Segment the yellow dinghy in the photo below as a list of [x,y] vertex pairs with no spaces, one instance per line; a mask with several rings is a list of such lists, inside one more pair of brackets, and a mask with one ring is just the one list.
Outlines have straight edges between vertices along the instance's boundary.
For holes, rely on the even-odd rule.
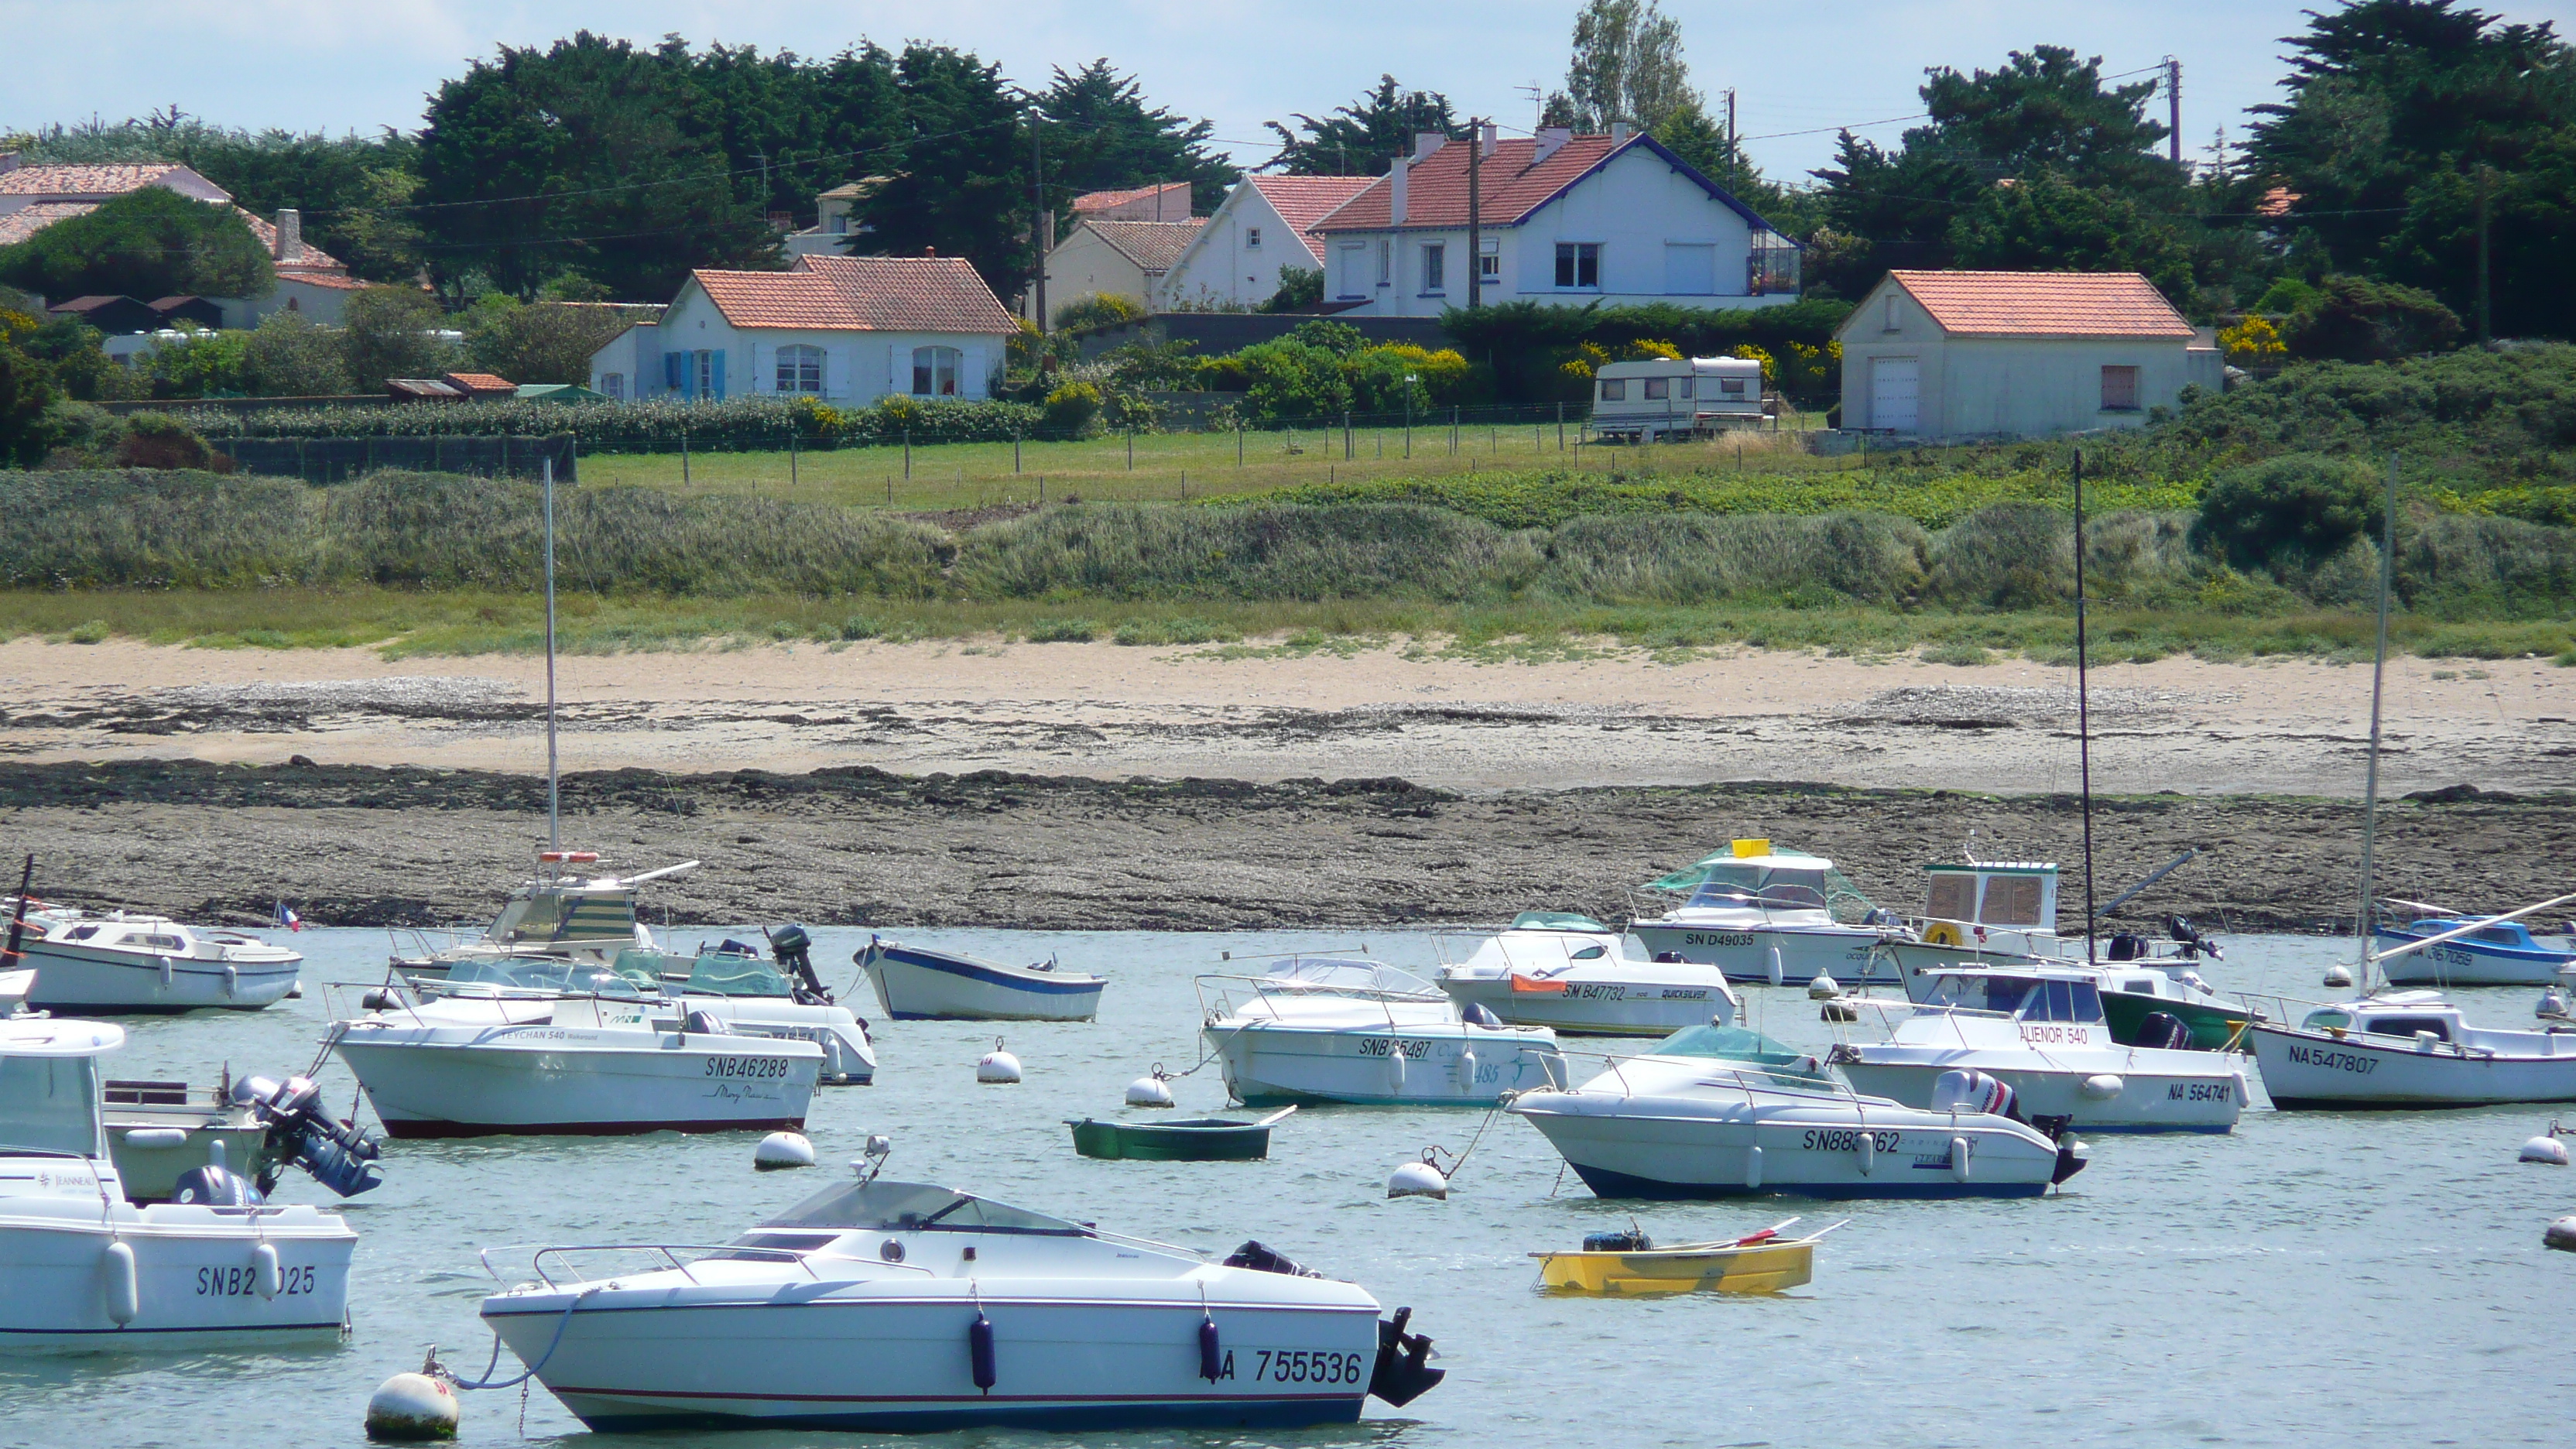
[[1583,1251],[1531,1253],[1541,1263],[1540,1286],[1550,1292],[1607,1296],[1656,1295],[1691,1292],[1770,1293],[1810,1283],[1816,1242],[1844,1223],[1838,1222],[1801,1238],[1782,1238],[1779,1233],[1799,1220],[1795,1218],[1738,1240],[1657,1246],[1641,1231],[1588,1235]]

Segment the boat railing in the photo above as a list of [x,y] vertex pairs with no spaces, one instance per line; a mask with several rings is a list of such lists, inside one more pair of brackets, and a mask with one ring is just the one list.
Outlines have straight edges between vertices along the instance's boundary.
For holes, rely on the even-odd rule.
[[1749,1106],[1756,1092],[1774,1096],[1809,1097],[1832,1101],[1867,1100],[1849,1086],[1834,1082],[1792,1084],[1774,1072],[1758,1066],[1730,1066],[1715,1058],[1700,1059],[1660,1056],[1650,1053],[1586,1053],[1566,1052],[1566,1056],[1598,1057],[1605,1069],[1618,1077],[1625,1097],[1639,1095],[1622,1070],[1626,1063],[1647,1060],[1666,1062],[1704,1060],[1711,1062],[1699,1084],[1713,1086],[1728,1078],[1746,1094]]
[[[818,1259],[884,1271],[910,1273],[937,1278],[935,1270],[919,1265],[817,1251],[735,1244],[630,1242],[614,1243],[551,1245],[536,1248],[530,1255],[530,1267],[549,1289],[586,1285],[595,1282],[570,1256],[585,1253],[642,1253],[659,1255],[670,1270],[675,1270],[695,1286],[701,1283],[692,1266],[714,1259],[794,1262],[815,1282],[825,1281],[811,1260]],[[487,1274],[499,1282],[507,1283],[493,1267],[490,1254],[501,1249],[479,1249],[478,1258]],[[548,1258],[558,1259],[558,1269],[568,1275],[560,1280],[547,1266]],[[702,1255],[685,1262],[679,1255],[683,1253]]]

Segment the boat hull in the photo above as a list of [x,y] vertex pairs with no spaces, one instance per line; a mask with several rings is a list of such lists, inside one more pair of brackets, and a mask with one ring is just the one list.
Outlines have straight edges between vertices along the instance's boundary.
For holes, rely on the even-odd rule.
[[1511,977],[1464,977],[1445,974],[1435,983],[1459,1005],[1481,1004],[1507,1024],[1547,1027],[1563,1035],[1663,1035],[1686,1027],[1732,1021],[1732,1006],[1724,992],[1716,987],[1637,981],[1568,980],[1556,991],[1516,988]]
[[496,1135],[617,1135],[661,1131],[801,1130],[817,1083],[823,1051],[811,1042],[768,1038],[517,1026],[492,1028],[402,1028],[339,1031],[332,1045],[358,1078],[389,1136],[402,1139]]
[[2519,1056],[2464,1054],[2446,1047],[2428,1052],[2405,1040],[2353,1032],[2340,1036],[2257,1023],[2249,1033],[2267,1094],[2278,1109],[2424,1109],[2576,1101],[2576,1033],[2551,1033],[2555,1054]]
[[1461,1025],[1428,1025],[1368,1030],[1311,1028],[1254,1021],[1246,1024],[1208,1027],[1203,1033],[1235,1100],[1252,1107],[1309,1103],[1492,1106],[1504,1092],[1527,1091],[1564,1082],[1563,1057],[1549,1038]]
[[[2464,938],[2414,951],[2405,956],[2382,960],[2379,970],[2391,985],[2546,986],[2561,982],[2560,971],[2576,964],[2576,953],[2497,946]],[[2383,929],[2375,932],[2382,949],[2411,944],[2422,936]]]
[[[2094,1133],[2229,1132],[2234,1128],[2249,1097],[2242,1072],[2227,1063],[2240,1059],[2211,1054],[2206,1072],[2142,1071],[2133,1065],[2105,1064],[2089,1070],[2034,1070],[2002,1064],[2003,1054],[1970,1051],[1930,1060],[1875,1062],[1839,1054],[1834,1062],[1857,1091],[1928,1109],[1938,1077],[1951,1070],[1980,1071],[2011,1086],[2024,1116],[2067,1116],[2073,1128]],[[2108,1100],[2089,1097],[2081,1090],[2088,1076],[2118,1075],[2122,1089]]]
[[2244,1032],[2253,1019],[2248,1009],[2165,998],[2127,991],[2104,990],[2099,993],[2105,1022],[2115,1042],[2124,1045],[2135,1045],[2147,1015],[2161,1012],[2179,1019],[2191,1033],[2193,1048],[2210,1051],[2245,1051]]
[[1181,1123],[1124,1123],[1087,1119],[1070,1124],[1075,1147],[1081,1156],[1109,1160],[1192,1161],[1254,1161],[1266,1159],[1271,1128],[1251,1123],[1199,1126]]
[[[112,1232],[94,1196],[85,1205],[60,1198],[30,1211],[25,1204],[0,1204],[0,1327],[0,1352],[202,1351],[337,1339],[346,1316],[346,1280],[355,1235],[308,1207],[264,1211],[256,1228],[237,1214],[222,1222],[211,1209],[156,1207],[117,1222]],[[137,1315],[121,1326],[110,1315],[104,1284],[110,1243],[123,1242],[134,1254]],[[275,1248],[279,1266],[275,1295],[264,1294],[253,1253],[262,1243]]]
[[[1758,1110],[1727,1103],[1624,1097],[1589,1091],[1525,1095],[1510,1108],[1533,1123],[1596,1195],[1607,1198],[1708,1199],[1772,1193],[1830,1198],[2037,1197],[2048,1190],[2058,1165],[2054,1147],[1986,1118],[1924,1124],[1921,1115],[1882,1102],[1883,1114],[1854,1113],[1834,1097],[1819,1093],[1808,1106]],[[1953,1139],[1965,1139],[1969,1150],[1964,1177],[1954,1164]],[[1865,1134],[1871,1145],[1865,1158],[1857,1144]]]
[[67,1015],[173,1014],[202,1009],[258,1010],[283,999],[296,986],[302,959],[291,955],[276,961],[222,961],[183,956],[156,956],[30,940],[24,947],[24,962],[38,973],[26,1001],[31,1008]]
[[1095,1018],[1105,979],[1085,975],[1031,970],[976,961],[945,953],[879,942],[863,954],[862,961],[886,1014],[894,1020],[1088,1021]]
[[1778,951],[1780,985],[1805,985],[1819,975],[1831,975],[1839,985],[1892,985],[1901,982],[1893,959],[1878,949],[1882,938],[1878,931],[1837,928],[1734,927],[1633,920],[1628,927],[1651,957],[1676,956],[1685,963],[1716,966],[1731,983],[1772,984],[1772,952]]
[[[1195,1292],[1175,1301],[1129,1302],[1094,1297],[1022,1298],[965,1280],[811,1286],[748,1303],[693,1305],[692,1290],[656,1293],[650,1305],[618,1312],[619,1293],[603,1294],[564,1317],[561,1296],[487,1301],[483,1314],[516,1354],[537,1362],[561,1325],[563,1339],[538,1376],[589,1428],[604,1431],[715,1423],[892,1432],[995,1426],[1060,1430],[1232,1426],[1284,1427],[1356,1421],[1378,1349],[1375,1308],[1257,1308],[1201,1301]],[[992,1326],[991,1389],[976,1387],[968,1334],[980,1314]],[[1199,1378],[1201,1322],[1214,1321],[1221,1347],[1218,1379]]]
[[1550,1292],[1607,1296],[1636,1296],[1694,1292],[1769,1293],[1811,1283],[1814,1245],[1810,1239],[1791,1242],[1705,1250],[1656,1250],[1638,1253],[1570,1252],[1543,1255],[1541,1266],[1541,1285]]

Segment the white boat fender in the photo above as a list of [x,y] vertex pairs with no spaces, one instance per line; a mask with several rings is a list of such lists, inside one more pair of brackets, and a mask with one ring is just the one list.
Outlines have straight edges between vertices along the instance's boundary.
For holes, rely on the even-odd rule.
[[1174,1096],[1168,1084],[1169,1076],[1158,1062],[1151,1073],[1130,1083],[1125,1090],[1125,1104],[1132,1107],[1171,1109],[1175,1104]]
[[122,1329],[139,1315],[139,1277],[136,1256],[131,1246],[120,1239],[110,1242],[104,1249],[101,1268],[105,1312],[110,1321]]
[[1819,973],[1808,983],[1808,995],[1815,1000],[1832,1000],[1841,994],[1838,982],[1828,973]]
[[989,1393],[998,1381],[995,1336],[993,1326],[979,1307],[975,1318],[969,1327],[968,1340],[973,1381],[980,1392]]
[[1971,1144],[1965,1136],[1953,1136],[1950,1145],[1950,1165],[1955,1181],[1964,1184],[1971,1180]]
[[1757,1189],[1761,1187],[1763,1179],[1763,1149],[1756,1145],[1747,1149],[1747,1160],[1745,1172],[1745,1186],[1749,1189]]
[[2543,1240],[2545,1247],[2563,1251],[2576,1252],[2576,1215],[2556,1220],[2545,1229]]
[[2329,967],[2323,978],[2323,985],[2330,988],[2349,988],[2355,983],[2350,969],[2340,964],[2336,964]]
[[224,991],[227,998],[237,995],[239,973],[236,966],[228,964],[223,969]]
[[1017,1057],[1003,1049],[1003,1038],[996,1038],[994,1049],[980,1058],[976,1068],[976,1080],[983,1084],[1018,1084],[1023,1080],[1022,1065]]
[[166,954],[155,956],[161,985],[165,989],[171,986],[173,979],[174,964],[171,957]]
[[389,1378],[369,1397],[364,1429],[371,1440],[415,1441],[456,1438],[462,1406],[454,1390],[443,1380],[423,1373],[401,1373]]
[[815,1166],[817,1158],[815,1149],[809,1138],[800,1133],[779,1130],[766,1135],[755,1148],[754,1165],[757,1171],[771,1171]]
[[2570,1157],[2567,1146],[2556,1136],[2554,1132],[2533,1137],[2521,1146],[2518,1158],[2519,1162],[2563,1166],[2569,1165]]
[[2124,1080],[2118,1074],[2105,1073],[2089,1076],[2080,1084],[2079,1093],[2089,1101],[2110,1101],[2120,1096],[2125,1087]]
[[1220,1332],[1211,1315],[1203,1308],[1202,1322],[1198,1329],[1198,1340],[1200,1364],[1199,1373],[1202,1378],[1212,1383],[1220,1381],[1223,1376],[1223,1355]]
[[278,1252],[273,1243],[262,1242],[255,1245],[251,1254],[255,1287],[264,1299],[274,1299],[283,1288],[283,1274]]
[[185,1128],[162,1127],[158,1128],[132,1128],[124,1133],[123,1140],[130,1147],[144,1149],[168,1149],[184,1146],[189,1134]]
[[1769,984],[1775,987],[1784,985],[1784,968],[1779,948],[1775,945],[1768,948],[1767,959],[1767,974]]
[[1477,1066],[1477,1059],[1474,1050],[1470,1047],[1463,1049],[1456,1065],[1458,1090],[1468,1094],[1474,1090]]
[[1421,1196],[1445,1201],[1449,1192],[1448,1179],[1428,1161],[1412,1161],[1400,1165],[1389,1178],[1386,1191],[1388,1199]]
[[1401,1042],[1390,1042],[1387,1073],[1391,1095],[1402,1095],[1407,1077],[1407,1066]]
[[1876,1151],[1874,1134],[1864,1128],[1854,1133],[1854,1147],[1857,1169],[1862,1176],[1869,1176],[1872,1170]]

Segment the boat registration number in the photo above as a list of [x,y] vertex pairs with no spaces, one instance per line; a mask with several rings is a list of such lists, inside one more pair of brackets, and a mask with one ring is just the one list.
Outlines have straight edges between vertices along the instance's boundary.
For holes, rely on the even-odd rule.
[[1243,1360],[1249,1360],[1248,1378],[1255,1382],[1355,1385],[1365,1382],[1369,1366],[1364,1354],[1313,1350],[1246,1349],[1226,1351],[1218,1381],[1235,1380]]
[[782,1078],[788,1075],[789,1061],[785,1058],[749,1057],[708,1057],[704,1075],[711,1078],[742,1079]]
[[2205,1102],[2226,1101],[2233,1099],[2235,1092],[2232,1084],[2220,1083],[2176,1083],[2169,1087],[2169,1101]]
[[[257,1291],[257,1274],[254,1268],[246,1265],[238,1267],[200,1267],[196,1277],[196,1296],[247,1296]],[[316,1270],[312,1265],[284,1267],[281,1274],[281,1294],[289,1296],[309,1295],[315,1292]]]
[[1427,1059],[1433,1053],[1434,1043],[1428,1039],[1371,1038],[1362,1038],[1359,1044],[1359,1054],[1364,1056],[1385,1057],[1399,1054],[1417,1060]]
[[2368,1075],[2374,1072],[2379,1063],[2377,1059],[2348,1052],[2318,1049],[2295,1043],[2286,1048],[2289,1062],[2323,1068],[2338,1069],[2348,1073]]
[[1569,986],[1569,995],[1572,999],[1598,1001],[1654,1000],[1677,1001],[1705,1001],[1709,994],[1707,988],[1689,988],[1673,987],[1641,990],[1632,994],[1625,985],[1614,983],[1576,983]]
[[1894,1153],[1898,1151],[1902,1133],[1892,1131],[1864,1133],[1854,1129],[1809,1129],[1804,1133],[1803,1146],[1808,1151],[1847,1152],[1856,1151],[1860,1137],[1868,1136],[1875,1152]]
[[1751,947],[1754,943],[1751,933],[1711,933],[1685,932],[1682,937],[1685,946]]

